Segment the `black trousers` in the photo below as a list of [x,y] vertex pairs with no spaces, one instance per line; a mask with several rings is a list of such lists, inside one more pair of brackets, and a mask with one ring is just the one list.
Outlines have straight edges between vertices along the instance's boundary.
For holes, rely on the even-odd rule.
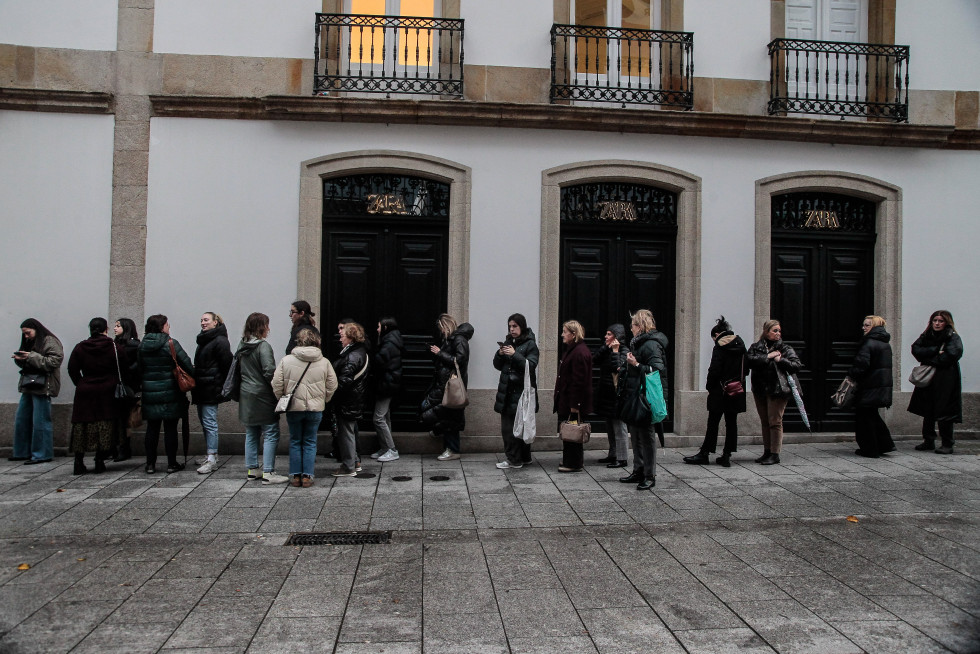
[[725,440],[723,453],[727,454],[737,451],[737,411],[733,410],[726,411],[718,410],[709,411],[705,438],[700,450],[704,453],[716,453],[721,418],[725,418]]
[[[938,421],[939,436],[943,446],[952,447],[954,443],[953,432],[953,421]],[[922,434],[925,441],[934,442],[937,436],[936,431],[937,421],[933,419],[924,418],[922,430]]]
[[522,438],[518,438],[513,435],[513,428],[516,417],[516,413],[501,412],[501,432],[507,461],[511,464],[516,465],[528,464],[532,462],[531,453],[531,446],[524,442]]
[[856,415],[856,426],[855,430],[856,442],[861,450],[870,454],[880,454],[890,451],[895,448],[889,429],[881,416],[877,407],[857,407],[855,411]]
[[177,429],[178,419],[154,419],[146,421],[145,443],[146,461],[147,465],[155,465],[157,457],[157,450],[161,425],[163,423],[165,449],[168,461],[168,467],[177,464],[177,454],[178,446]]

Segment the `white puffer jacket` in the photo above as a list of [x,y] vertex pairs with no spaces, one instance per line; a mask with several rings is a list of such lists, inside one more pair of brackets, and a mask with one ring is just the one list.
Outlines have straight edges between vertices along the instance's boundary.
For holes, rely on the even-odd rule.
[[[327,402],[331,399],[338,386],[335,372],[329,360],[324,358],[320,349],[314,346],[294,347],[291,353],[281,360],[272,379],[272,387],[277,399],[292,391],[294,397],[288,411],[323,411]],[[296,387],[298,381],[300,386]]]

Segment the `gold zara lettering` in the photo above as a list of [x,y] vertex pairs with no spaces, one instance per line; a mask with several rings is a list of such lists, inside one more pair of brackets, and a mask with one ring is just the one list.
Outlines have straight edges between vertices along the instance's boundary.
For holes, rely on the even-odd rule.
[[372,214],[408,214],[403,197],[393,194],[387,194],[371,194],[367,196],[367,213]]
[[620,221],[626,221],[630,222],[638,220],[633,202],[623,201],[606,201],[598,203],[600,210],[599,220]]
[[808,210],[803,212],[806,219],[804,227],[822,228],[831,229],[839,229],[840,226],[836,212],[825,210]]

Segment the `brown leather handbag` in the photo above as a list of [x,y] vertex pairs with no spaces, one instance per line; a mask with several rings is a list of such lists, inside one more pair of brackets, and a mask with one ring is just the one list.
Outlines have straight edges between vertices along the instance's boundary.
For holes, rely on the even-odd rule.
[[178,387],[183,394],[195,387],[196,383],[193,377],[181,368],[178,364],[174,345],[172,339],[169,339],[169,345],[170,351],[175,365],[174,370],[174,374]]

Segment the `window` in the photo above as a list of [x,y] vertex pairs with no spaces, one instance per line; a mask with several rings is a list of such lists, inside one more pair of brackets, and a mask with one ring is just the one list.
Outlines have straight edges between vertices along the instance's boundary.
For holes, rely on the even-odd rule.
[[[351,64],[383,65],[387,62],[395,64],[403,73],[405,68],[426,68],[432,65],[437,53],[437,33],[424,21],[412,21],[393,28],[388,28],[374,20],[366,19],[354,24],[350,34],[349,52]],[[347,0],[349,7],[347,13],[354,15],[432,18],[437,16],[439,0]]]

